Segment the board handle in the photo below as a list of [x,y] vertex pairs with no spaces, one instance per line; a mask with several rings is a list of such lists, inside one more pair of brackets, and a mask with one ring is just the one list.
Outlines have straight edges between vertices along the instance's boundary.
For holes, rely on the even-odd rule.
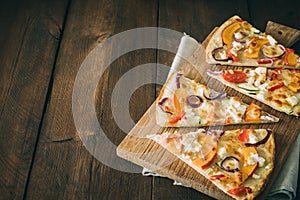
[[289,47],[296,43],[300,38],[300,31],[296,29],[280,24],[276,23],[277,22],[268,21],[267,24],[265,32],[268,34],[273,36],[275,40],[276,40],[281,44],[287,47]]

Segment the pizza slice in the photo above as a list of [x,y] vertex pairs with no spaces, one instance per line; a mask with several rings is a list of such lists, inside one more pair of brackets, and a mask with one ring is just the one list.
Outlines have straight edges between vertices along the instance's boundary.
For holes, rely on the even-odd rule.
[[205,126],[216,125],[237,124],[260,123],[278,122],[279,119],[272,115],[265,112],[257,105],[253,103],[249,105],[243,102],[240,98],[228,96],[226,94],[218,93],[205,85],[199,83],[186,77],[180,73],[174,73],[166,82],[160,93],[156,103],[156,118],[157,124],[161,126],[174,127]]
[[209,130],[199,129],[194,132],[181,133],[177,131],[171,132],[165,132],[161,134],[150,135],[147,137],[158,143],[209,180],[224,192],[232,197],[236,199],[250,200],[259,194],[262,190],[268,179],[274,167],[275,147],[274,137],[271,130],[267,129],[241,129],[222,131],[224,130]]
[[293,70],[277,68],[278,69],[270,69],[262,67],[256,68],[247,68],[236,70],[228,70],[216,71],[208,70],[207,73],[210,76],[218,80],[224,84],[242,93],[260,101],[270,106],[276,110],[289,114],[289,115],[300,116],[300,71],[293,69]]
[[206,59],[209,64],[234,65],[237,66],[259,66],[272,67],[295,68],[300,68],[300,62],[299,55],[296,54],[293,49],[287,48],[280,44],[270,35],[263,33],[254,27],[249,23],[238,16],[233,16],[221,25],[213,35],[208,44],[206,50]]

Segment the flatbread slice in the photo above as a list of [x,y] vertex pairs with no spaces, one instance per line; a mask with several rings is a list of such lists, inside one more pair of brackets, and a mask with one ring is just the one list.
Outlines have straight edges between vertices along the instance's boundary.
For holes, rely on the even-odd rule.
[[265,112],[257,105],[253,103],[249,105],[243,102],[240,98],[228,96],[225,94],[220,94],[206,86],[188,78],[178,72],[172,74],[165,84],[160,93],[156,103],[156,121],[158,125],[165,127],[182,127],[205,126],[217,125],[238,124],[261,123],[279,122],[278,118]]
[[211,38],[206,49],[206,61],[210,64],[232,65],[237,66],[256,66],[288,68],[300,68],[300,62],[299,55],[295,53],[293,49],[287,48],[280,44],[270,35],[263,33],[254,27],[249,23],[238,16],[233,16],[221,25]]
[[190,132],[184,133],[175,131],[173,132],[165,132],[161,134],[149,135],[148,137],[156,142],[190,166],[214,184],[224,192],[234,198],[240,200],[250,200],[257,196],[263,189],[274,167],[275,147],[274,137],[271,130],[267,129],[241,129],[222,131],[224,130],[209,130],[199,129],[194,132]]
[[218,80],[224,84],[246,95],[258,100],[267,105],[278,111],[283,112],[289,115],[300,116],[300,70],[278,69],[270,69],[262,67],[256,68],[246,68],[235,70],[226,70],[216,71],[208,70],[207,73],[210,76]]

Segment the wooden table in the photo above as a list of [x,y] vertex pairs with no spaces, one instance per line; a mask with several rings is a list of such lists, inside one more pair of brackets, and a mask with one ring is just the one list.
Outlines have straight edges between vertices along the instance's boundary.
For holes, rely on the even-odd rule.
[[[0,199],[153,199],[212,199],[192,189],[173,186],[171,179],[144,177],[140,174],[128,173],[113,169],[101,163],[88,152],[77,134],[72,115],[72,95],[75,78],[83,61],[92,49],[109,37],[126,30],[141,27],[162,27],[190,34],[199,41],[203,40],[210,31],[232,15],[237,14],[256,25],[259,29],[264,30],[267,21],[270,20],[300,29],[299,3],[295,1],[219,1],[215,4],[210,1],[134,0],[118,1],[91,0],[21,1],[10,1],[6,0],[1,2],[0,13],[1,48],[0,65]],[[174,53],[153,49],[142,49],[125,54],[112,63],[104,73],[97,87],[96,106],[98,120],[111,142],[117,146],[126,135],[115,122],[111,112],[110,101],[113,89],[120,77],[136,66],[148,63],[159,63],[170,66],[174,57]],[[134,91],[129,104],[131,116],[136,123],[154,100],[161,87],[154,84],[148,84]],[[300,42],[292,46],[300,53]],[[300,188],[296,195],[300,197]]]

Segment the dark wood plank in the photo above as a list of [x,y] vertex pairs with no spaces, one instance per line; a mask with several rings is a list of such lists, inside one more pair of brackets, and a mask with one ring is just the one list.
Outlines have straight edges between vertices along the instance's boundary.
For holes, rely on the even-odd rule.
[[[299,1],[294,0],[278,1],[274,1],[270,0],[264,1],[255,0],[253,1],[248,1],[249,5],[249,9],[251,21],[255,26],[261,30],[264,30],[268,21],[271,21],[284,25],[300,30],[300,20],[299,22],[300,15],[298,7],[299,7]],[[299,54],[300,51],[300,42],[297,42],[293,47],[294,47]]]
[[0,62],[0,128],[1,132],[0,137],[0,199],[22,199],[26,189],[26,185],[30,171],[36,142],[41,121],[50,79],[55,61],[56,54],[58,47],[65,13],[67,5],[67,1],[55,1],[51,2],[42,0],[43,1],[2,1],[0,9],[0,25],[1,36],[0,43],[1,47]]
[[[175,2],[170,0],[161,0],[159,6],[159,26],[186,33],[193,37],[199,41],[203,41],[210,32],[217,26],[218,26],[228,18],[235,14],[237,14],[246,19],[249,19],[247,5],[247,1],[180,1]],[[153,199],[214,199],[195,190],[188,188],[176,186],[173,186],[168,179],[155,178],[154,180]],[[175,54],[163,51],[159,51],[158,56],[158,62],[171,66]],[[159,92],[160,88],[158,86],[157,91]]]
[[[278,43],[284,44],[285,47],[290,47],[297,42],[300,38],[300,30],[299,30],[283,25],[270,21],[268,21],[267,24],[265,31],[265,33],[272,35]],[[290,42],[288,43],[283,43],[286,42],[286,38],[290,38]]]
[[[72,117],[72,91],[75,78],[81,64],[90,51],[96,46],[110,36],[132,28],[147,26],[156,26],[157,20],[157,2],[144,0],[140,1],[121,1],[90,0],[86,1],[71,1],[69,12],[56,66],[52,92],[38,144],[36,158],[34,162],[31,179],[28,188],[27,199],[34,199],[44,198],[49,199],[151,199],[151,192],[152,178],[146,178],[138,174],[127,173],[115,170],[93,158],[83,145],[77,134]],[[116,124],[111,113],[110,104],[111,93],[120,77],[131,69],[138,65],[146,63],[156,63],[156,50],[140,50],[126,54],[115,61],[103,75],[98,86],[96,96],[96,107],[100,123],[107,136],[116,146],[126,135]],[[133,118],[136,122],[155,99],[155,85],[146,85],[135,92],[130,101],[130,109]],[[134,74],[132,83],[142,74]],[[115,152],[108,152],[104,153],[111,153],[111,159],[116,158]],[[155,70],[152,77],[155,81]],[[98,133],[90,133],[93,135]]]

